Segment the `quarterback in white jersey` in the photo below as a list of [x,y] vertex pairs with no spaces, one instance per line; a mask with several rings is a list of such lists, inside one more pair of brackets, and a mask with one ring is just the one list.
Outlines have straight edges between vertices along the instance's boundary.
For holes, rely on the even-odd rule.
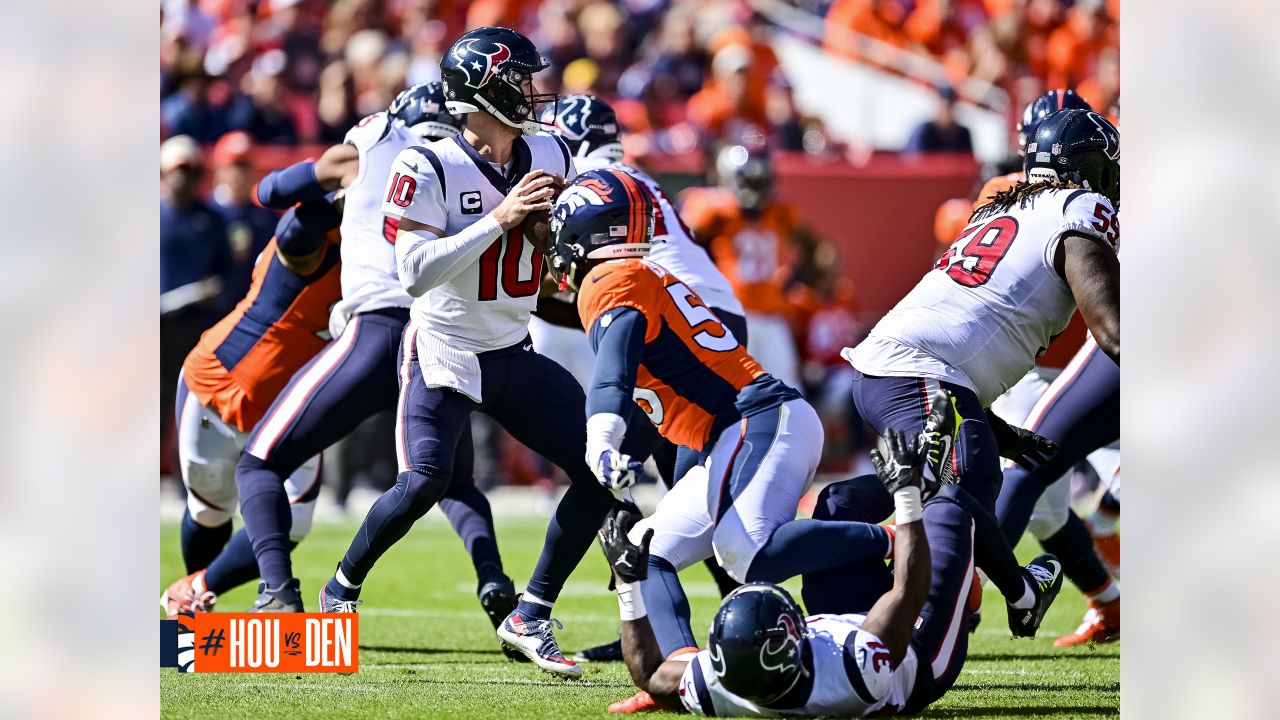
[[470,414],[477,410],[491,416],[519,441],[565,470],[572,483],[548,529],[544,549],[521,601],[497,626],[499,639],[543,669],[565,676],[581,675],[581,669],[561,654],[552,632],[551,608],[565,582],[590,545],[614,498],[597,480],[585,461],[585,394],[567,370],[532,350],[527,331],[543,275],[542,248],[525,234],[526,216],[549,209],[559,184],[576,174],[568,149],[559,138],[538,134],[537,106],[556,97],[533,92],[532,76],[549,65],[529,39],[509,28],[482,27],[464,34],[443,54],[441,68],[448,111],[467,116],[463,134],[400,152],[384,184],[382,214],[398,221],[395,250],[400,285],[414,299],[401,347],[396,435],[399,471],[396,485],[374,504],[320,598],[324,611],[354,612],[362,582],[379,558],[450,489],[455,466],[468,464]]
[[[648,564],[648,537],[636,541],[636,516],[626,510],[608,519],[600,538],[613,567],[619,600],[625,660],[633,680],[647,694],[650,705],[708,716],[786,717],[862,717],[917,713],[947,692],[959,675],[967,653],[967,600],[973,577],[974,501],[952,485],[922,503],[924,451],[918,436],[889,431],[882,448],[871,454],[879,482],[869,480],[873,493],[891,496],[896,518],[892,571],[881,562],[851,564],[842,568],[851,584],[881,584],[888,589],[855,614],[819,615],[807,618],[787,591],[776,585],[752,582],[726,596],[711,624],[706,649],[679,651],[666,658],[659,649],[638,587]],[[893,575],[889,583],[879,576]]]

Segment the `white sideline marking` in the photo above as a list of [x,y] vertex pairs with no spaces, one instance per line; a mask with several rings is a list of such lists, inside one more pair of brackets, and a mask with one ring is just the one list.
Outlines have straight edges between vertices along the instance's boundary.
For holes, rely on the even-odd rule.
[[293,689],[328,690],[367,692],[378,692],[377,688],[340,684],[329,685],[316,683],[299,683],[285,682],[277,683],[255,682],[236,682],[234,686],[245,688],[284,688]]

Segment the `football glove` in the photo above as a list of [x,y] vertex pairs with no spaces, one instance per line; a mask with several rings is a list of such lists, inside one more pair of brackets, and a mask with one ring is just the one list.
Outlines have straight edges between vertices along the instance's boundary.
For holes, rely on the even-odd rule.
[[597,461],[593,470],[601,485],[607,489],[615,491],[624,490],[633,486],[643,474],[643,464],[627,455],[617,451],[607,449],[603,451]]
[[652,527],[645,532],[638,545],[631,542],[628,534],[641,518],[640,514],[623,505],[618,507],[608,515],[598,535],[603,550],[618,582],[631,583],[646,579],[649,554],[649,546],[654,532]]
[[919,437],[889,428],[885,433],[878,445],[869,455],[877,476],[891,493],[906,487],[924,488],[924,481],[921,471],[925,459],[919,448]]
[[996,439],[1000,456],[1011,460],[1026,470],[1034,470],[1049,459],[1059,451],[1059,446],[1054,442],[1029,430],[1009,424],[987,408],[986,417]]

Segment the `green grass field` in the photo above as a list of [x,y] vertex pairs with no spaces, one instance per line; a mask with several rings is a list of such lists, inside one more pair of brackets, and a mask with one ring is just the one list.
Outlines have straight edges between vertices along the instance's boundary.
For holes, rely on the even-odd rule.
[[[498,651],[492,629],[474,597],[475,577],[461,544],[437,513],[421,523],[387,555],[367,581],[360,621],[360,673],[350,676],[253,674],[205,675],[160,671],[162,716],[169,718],[286,718],[290,720],[330,718],[567,718],[608,716],[605,706],[635,691],[622,664],[588,665],[581,681],[563,681],[527,665],[510,663]],[[956,686],[924,714],[928,717],[1000,718],[1005,717],[1068,718],[1110,717],[1119,715],[1120,665],[1118,644],[1089,648],[1053,649],[1052,639],[1075,628],[1084,610],[1083,599],[1067,584],[1035,640],[1010,639],[999,595],[987,588],[983,623],[971,640],[968,662]],[[556,606],[556,614],[566,625],[557,635],[566,653],[617,637],[617,603],[606,589],[607,569],[599,550],[593,550],[575,573]],[[317,589],[330,575],[357,526],[319,523],[293,557],[311,611]],[[540,550],[545,520],[499,518],[497,530],[507,569],[519,586],[531,571]],[[700,566],[682,576],[692,603],[695,627],[706,627],[719,601],[713,584]],[[162,526],[161,586],[182,574],[176,523]],[[255,588],[246,586],[220,597],[219,611],[244,611],[252,602]],[[1018,549],[1024,561],[1037,552],[1031,540]]]

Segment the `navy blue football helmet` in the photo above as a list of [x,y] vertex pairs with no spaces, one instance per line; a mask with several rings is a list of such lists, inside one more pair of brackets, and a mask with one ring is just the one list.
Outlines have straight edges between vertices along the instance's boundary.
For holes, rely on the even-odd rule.
[[739,587],[724,598],[711,626],[708,648],[714,671],[725,689],[752,702],[767,706],[793,689],[808,672],[804,657],[810,652],[806,638],[806,622],[799,606],[785,589],[768,583],[751,583]]
[[429,82],[414,85],[401,92],[390,104],[388,112],[391,117],[400,121],[412,131],[425,138],[434,140],[449,137],[465,129],[463,117],[454,115],[447,110],[443,87],[440,82]]
[[1040,122],[1025,148],[1024,167],[1028,182],[1063,180],[1075,182],[1108,198],[1118,210],[1120,199],[1120,142],[1118,129],[1105,117],[1095,112],[1086,110],[1068,110],[1053,113]]
[[1070,89],[1055,89],[1047,92],[1030,103],[1025,109],[1023,114],[1016,127],[1020,151],[1025,149],[1028,140],[1034,133],[1037,125],[1050,114],[1064,110],[1072,109],[1093,110],[1090,104]]
[[575,94],[559,99],[555,108],[544,108],[542,123],[551,125],[551,131],[563,138],[575,157],[595,157],[614,162],[622,161],[623,150],[620,140],[621,131],[615,112],[604,100],[591,95]]
[[720,184],[734,195],[742,209],[749,213],[761,212],[770,200],[774,183],[774,172],[767,151],[754,149],[741,145],[733,145],[723,148],[718,154],[716,160],[716,169]]
[[635,178],[620,170],[604,168],[581,173],[560,193],[551,212],[550,227],[552,234],[551,262],[552,270],[561,277],[564,285],[576,290],[588,271],[601,261],[645,256],[649,253],[654,232],[655,217],[654,202],[648,191]]
[[445,53],[440,62],[447,109],[456,115],[483,111],[492,115],[507,125],[529,134],[545,129],[538,119],[538,106],[547,103],[555,104],[558,96],[554,93],[535,93],[532,84],[532,76],[550,65],[529,39],[515,30],[499,27],[482,27],[463,34]]

